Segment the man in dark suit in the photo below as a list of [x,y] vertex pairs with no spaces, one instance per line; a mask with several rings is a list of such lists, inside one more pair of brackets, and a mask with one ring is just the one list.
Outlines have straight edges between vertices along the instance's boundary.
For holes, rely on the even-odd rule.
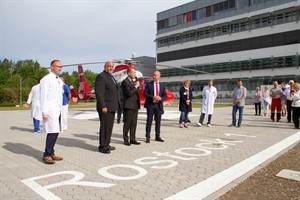
[[[128,68],[127,73],[128,77],[122,81],[122,87],[124,98],[124,116],[123,134],[124,144],[129,146],[131,144],[139,145],[141,143],[137,141],[136,140],[136,129],[137,123],[138,111],[140,108],[140,100],[139,96],[138,89],[140,85],[139,81],[137,81],[133,82],[136,76],[136,70],[133,68]],[[130,141],[128,141],[128,131],[130,131]]]
[[99,116],[100,122],[99,141],[100,145],[98,148],[100,153],[110,153],[111,150],[115,150],[116,147],[110,146],[110,142],[115,118],[115,114],[118,110],[120,103],[118,92],[118,87],[116,82],[114,78],[111,74],[114,69],[114,65],[112,61],[107,61],[104,66],[104,71],[97,75],[95,83],[95,90],[97,102],[97,109]]
[[153,118],[153,114],[155,117],[155,131],[156,135],[155,140],[160,142],[164,142],[160,136],[160,132],[161,116],[164,112],[163,107],[163,102],[166,98],[166,92],[165,85],[159,82],[160,77],[161,75],[159,71],[155,71],[153,74],[153,81],[149,82],[146,86],[144,91],[144,95],[146,99],[145,102],[144,106],[147,110],[147,114],[146,135],[146,143],[150,143],[150,135]]

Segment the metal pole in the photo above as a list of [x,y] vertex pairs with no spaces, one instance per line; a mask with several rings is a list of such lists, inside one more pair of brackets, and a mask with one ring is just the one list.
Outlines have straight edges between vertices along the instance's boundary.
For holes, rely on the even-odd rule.
[[20,77],[20,108],[22,105],[22,79]]

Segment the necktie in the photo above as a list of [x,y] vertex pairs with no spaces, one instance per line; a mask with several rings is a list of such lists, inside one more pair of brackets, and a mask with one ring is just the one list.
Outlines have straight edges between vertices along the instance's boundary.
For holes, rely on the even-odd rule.
[[114,84],[116,84],[116,82],[113,76],[110,74],[112,81],[113,79]]
[[[159,95],[158,82],[156,82],[156,96],[160,96]],[[156,104],[157,103],[160,101],[156,100]]]

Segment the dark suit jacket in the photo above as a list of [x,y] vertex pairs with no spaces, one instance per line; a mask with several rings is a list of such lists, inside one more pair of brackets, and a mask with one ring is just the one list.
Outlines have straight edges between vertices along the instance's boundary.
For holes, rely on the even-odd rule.
[[[152,105],[156,103],[154,101],[153,103],[154,91],[154,81],[151,81],[145,86],[144,95],[146,99],[145,102],[144,106],[145,108],[149,108]],[[163,83],[159,82],[159,96],[161,97],[161,101],[159,101],[158,105],[161,111],[162,110],[163,112],[163,102],[166,98],[166,92],[165,85]]]
[[102,108],[107,108],[108,112],[117,112],[120,105],[120,99],[118,93],[118,87],[112,79],[110,74],[104,71],[103,72],[97,75],[95,83],[95,91],[97,102],[97,111],[101,113]]
[[188,105],[186,104],[187,96],[186,91],[185,93],[185,88],[183,85],[180,89],[179,93],[180,95],[179,107],[179,111],[184,112],[191,112],[192,110],[192,100],[193,96],[191,88],[189,88],[189,96],[190,104]]
[[124,97],[124,109],[140,109],[140,99],[139,95],[138,90],[128,78],[127,78],[122,81],[122,88]]

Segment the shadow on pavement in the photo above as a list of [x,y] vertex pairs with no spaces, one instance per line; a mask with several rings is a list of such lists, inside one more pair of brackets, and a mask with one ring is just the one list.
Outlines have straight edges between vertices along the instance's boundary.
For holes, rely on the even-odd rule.
[[33,148],[32,147],[25,144],[20,143],[16,143],[6,142],[3,148],[13,153],[18,154],[22,154],[27,156],[32,157],[40,161],[41,161],[42,155],[43,157],[43,152]]
[[83,138],[93,140],[99,140],[99,136],[97,135],[82,134],[72,134],[76,137]]
[[57,140],[56,144],[57,144],[68,147],[76,147],[91,151],[97,151],[97,146],[91,145],[84,142],[86,141],[82,140],[68,138],[60,137]]
[[33,133],[33,128],[28,128],[13,126],[11,126],[10,129],[13,130],[25,131],[28,132]]

